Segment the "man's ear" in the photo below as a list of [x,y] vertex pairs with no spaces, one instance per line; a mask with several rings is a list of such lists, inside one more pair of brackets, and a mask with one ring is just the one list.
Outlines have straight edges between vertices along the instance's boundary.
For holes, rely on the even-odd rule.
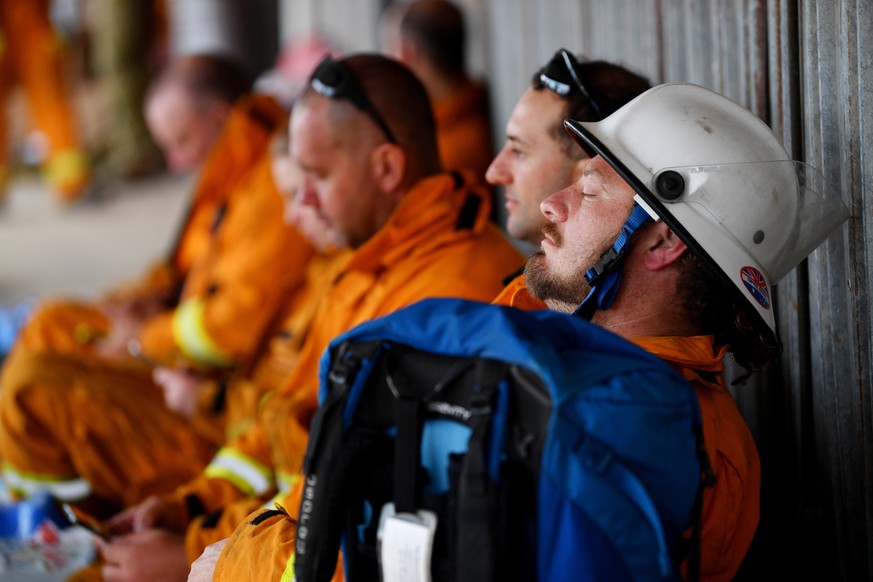
[[665,268],[675,263],[688,249],[687,245],[661,220],[647,227],[641,242],[645,252],[643,263],[646,268],[651,271],[657,271]]
[[404,180],[406,172],[406,152],[396,144],[384,143],[376,147],[371,154],[371,169],[375,182],[383,192],[390,193],[399,190]]

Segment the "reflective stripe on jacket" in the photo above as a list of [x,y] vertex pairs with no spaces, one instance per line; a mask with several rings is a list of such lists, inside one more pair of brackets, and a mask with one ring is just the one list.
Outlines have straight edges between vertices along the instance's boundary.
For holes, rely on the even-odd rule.
[[60,501],[71,502],[82,500],[90,496],[92,492],[90,484],[87,480],[80,478],[68,478],[58,475],[44,475],[32,473],[27,473],[20,471],[8,462],[3,462],[3,481],[10,492],[16,497],[29,497],[39,492],[46,491]]

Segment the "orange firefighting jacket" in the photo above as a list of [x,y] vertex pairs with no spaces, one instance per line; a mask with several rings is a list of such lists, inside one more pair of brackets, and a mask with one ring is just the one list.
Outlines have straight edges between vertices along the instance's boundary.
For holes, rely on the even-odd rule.
[[221,427],[222,431],[211,438],[219,447],[245,431],[256,419],[261,401],[265,395],[280,386],[295,367],[314,315],[324,295],[349,259],[349,250],[314,255],[307,264],[303,286],[295,290],[275,318],[276,323],[264,337],[257,356],[250,365],[237,369],[232,378],[225,382],[215,380],[207,381],[200,390],[198,408],[191,422],[203,435],[217,427]]
[[[712,336],[690,337],[636,337],[629,340],[665,361],[679,371],[693,386],[699,402],[703,424],[704,441],[716,480],[713,486],[704,490],[702,522],[700,579],[712,582],[731,580],[738,569],[750,545],[759,520],[760,500],[760,465],[756,447],[750,432],[725,384],[723,359],[726,348],[715,350]],[[522,274],[509,285],[494,302],[526,309],[538,302],[527,293]]]
[[437,143],[443,166],[450,170],[471,170],[478,181],[483,182],[485,173],[493,158],[493,151],[487,95],[483,86],[473,82],[468,82],[447,98],[434,103],[433,109],[437,130]]
[[[217,454],[200,479],[178,489],[174,497],[183,509],[185,496],[195,495],[207,511],[221,510],[239,498],[245,500],[226,509],[220,518],[207,517],[209,528],[199,527],[197,523],[187,531],[189,558],[193,560],[206,545],[230,535],[246,512],[253,510],[253,497],[267,498],[280,491],[277,499],[285,499],[285,492],[294,490],[299,478],[310,420],[317,406],[318,362],[330,340],[353,326],[391,312],[428,296],[451,296],[482,300],[490,299],[501,289],[501,277],[521,265],[522,257],[487,218],[490,210],[486,193],[457,183],[451,175],[440,175],[423,180],[405,195],[386,226],[355,252],[320,307],[295,370],[282,387],[263,403],[259,423]],[[272,552],[279,546],[259,545],[261,550]],[[270,576],[261,569],[255,574],[263,579]],[[291,503],[286,507],[295,514],[298,508]],[[280,563],[284,572],[288,556]]]
[[275,99],[266,95],[246,94],[236,101],[215,145],[210,149],[197,182],[188,219],[172,257],[176,269],[181,273],[187,273],[194,262],[208,251],[211,237],[210,233],[219,207],[230,199],[258,161],[268,155],[270,141],[277,130],[284,130],[287,119],[287,115]]
[[716,350],[711,336],[689,337],[636,337],[629,340],[665,361],[679,371],[694,387],[700,406],[703,424],[704,441],[715,476],[715,485],[704,490],[701,543],[700,581],[730,581],[739,568],[752,540],[759,520],[761,475],[758,453],[752,436],[725,384],[723,358],[727,348]]
[[[179,288],[194,264],[205,260],[210,253],[214,254],[215,225],[220,214],[228,221],[227,208],[231,198],[246,194],[245,181],[251,182],[253,169],[269,155],[269,142],[275,131],[283,127],[287,116],[273,98],[256,95],[246,95],[237,100],[219,137],[207,156],[193,194],[191,208],[175,242],[169,260],[153,267],[141,278],[106,295],[108,300],[141,301],[174,305],[177,299]],[[23,330],[17,342],[19,349],[49,350],[61,352],[90,353],[92,344],[108,334],[109,320],[96,305],[65,300],[48,302],[40,307]],[[225,247],[229,233],[224,233]]]
[[547,309],[546,304],[530,295],[526,287],[526,282],[523,273],[513,278],[492,302],[493,303],[499,305],[511,306],[519,309],[526,310]]
[[273,182],[269,152],[264,152],[229,200],[223,217],[215,227],[209,251],[190,268],[179,304],[175,309],[152,318],[142,329],[140,339],[144,355],[165,365],[188,361],[199,365],[225,367],[251,356],[288,289],[301,285],[306,263],[314,252],[303,237],[284,222],[283,201]]

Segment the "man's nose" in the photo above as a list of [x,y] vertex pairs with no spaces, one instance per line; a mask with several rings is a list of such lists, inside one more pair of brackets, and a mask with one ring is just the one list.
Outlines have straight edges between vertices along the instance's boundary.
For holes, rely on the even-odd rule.
[[571,188],[566,188],[548,196],[540,205],[541,213],[551,222],[561,222],[566,221],[568,214],[567,197]]
[[501,150],[488,167],[485,177],[487,182],[492,185],[502,185],[510,183],[511,179],[511,176],[505,167],[504,152],[506,150]]

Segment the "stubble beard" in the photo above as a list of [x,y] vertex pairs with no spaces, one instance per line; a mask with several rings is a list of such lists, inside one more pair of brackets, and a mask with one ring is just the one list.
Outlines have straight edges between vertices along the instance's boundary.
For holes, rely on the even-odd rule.
[[[588,294],[589,288],[584,278],[584,273],[574,273],[569,277],[558,275],[549,269],[544,251],[540,249],[529,259],[525,268],[525,279],[527,288],[532,296],[546,303],[548,307],[556,311],[572,313]],[[551,223],[542,228],[542,232],[552,240],[556,249],[562,246],[563,240],[559,231]]]

